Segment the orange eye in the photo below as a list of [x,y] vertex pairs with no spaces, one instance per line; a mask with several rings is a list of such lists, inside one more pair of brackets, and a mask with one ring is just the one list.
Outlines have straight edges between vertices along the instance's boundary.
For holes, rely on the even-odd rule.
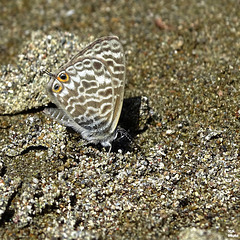
[[60,73],[57,77],[57,79],[61,82],[68,82],[69,80],[69,75],[67,73],[63,72],[64,73]]
[[52,88],[52,91],[56,93],[58,93],[62,90],[62,86],[60,84],[56,83],[55,83]]

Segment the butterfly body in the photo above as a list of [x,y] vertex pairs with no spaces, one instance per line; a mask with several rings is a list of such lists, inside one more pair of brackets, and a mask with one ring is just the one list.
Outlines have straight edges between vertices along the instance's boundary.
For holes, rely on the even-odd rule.
[[66,64],[53,74],[49,74],[51,78],[47,86],[47,91],[52,100],[58,108],[48,108],[44,112],[64,125],[71,127],[76,131],[80,133],[83,139],[95,144],[101,143],[102,145],[111,147],[111,142],[115,139],[117,134],[116,129],[122,108],[125,80],[125,61],[124,52],[121,44],[116,36],[111,36],[98,39],[77,54]]

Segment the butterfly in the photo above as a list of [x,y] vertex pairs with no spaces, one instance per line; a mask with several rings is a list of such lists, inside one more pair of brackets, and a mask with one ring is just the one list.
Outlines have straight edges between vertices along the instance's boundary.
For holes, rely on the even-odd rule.
[[90,143],[96,144],[100,143],[104,147],[109,147],[111,151],[111,142],[116,139],[119,131],[117,127],[122,108],[124,92],[126,67],[125,66],[125,57],[123,48],[117,36],[106,36],[98,39],[94,41],[78,53],[68,62],[59,68],[54,74],[44,70],[44,73],[48,74],[50,78],[46,88],[49,96],[57,108],[45,108],[44,113],[53,118],[65,126],[73,128],[76,132],[80,133],[82,138],[86,140]]

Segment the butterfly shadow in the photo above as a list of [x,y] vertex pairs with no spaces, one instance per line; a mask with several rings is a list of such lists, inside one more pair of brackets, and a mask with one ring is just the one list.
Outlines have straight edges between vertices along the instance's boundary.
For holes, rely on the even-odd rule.
[[[118,126],[119,130],[118,137],[113,141],[112,146],[112,152],[117,152],[120,148],[123,152],[132,151],[132,148],[137,146],[135,145],[133,140],[136,136],[137,135],[145,131],[151,118],[150,117],[150,113],[149,115],[150,110],[147,97],[138,96],[140,97],[135,97],[124,99],[123,104],[121,115],[120,117]],[[139,148],[138,145],[137,148]]]

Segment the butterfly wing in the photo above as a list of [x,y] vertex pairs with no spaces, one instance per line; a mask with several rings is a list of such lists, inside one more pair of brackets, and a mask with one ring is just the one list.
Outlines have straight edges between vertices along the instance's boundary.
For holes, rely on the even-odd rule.
[[[113,135],[120,116],[122,106],[125,77],[125,62],[123,49],[117,37],[107,37],[97,40],[88,46],[78,54],[68,63],[62,67],[56,75],[57,76],[63,72],[69,76],[69,81],[60,83],[58,79],[52,78],[48,85],[48,91],[53,101],[60,109],[56,110],[57,113],[52,110],[47,111],[49,114],[65,125],[73,127],[76,131],[80,132],[83,138],[95,143],[108,143],[113,140]],[[57,93],[53,91],[55,85],[60,86],[61,91]]]
[[111,130],[112,132],[116,128],[120,115],[122,107],[123,101],[125,82],[125,71],[126,73],[125,64],[125,57],[123,48],[117,36],[109,36],[107,37],[100,38],[89,45],[84,49],[77,54],[72,60],[75,61],[80,56],[89,56],[96,57],[103,60],[106,64],[112,74],[112,84],[114,100],[114,104],[113,109],[114,109]]

